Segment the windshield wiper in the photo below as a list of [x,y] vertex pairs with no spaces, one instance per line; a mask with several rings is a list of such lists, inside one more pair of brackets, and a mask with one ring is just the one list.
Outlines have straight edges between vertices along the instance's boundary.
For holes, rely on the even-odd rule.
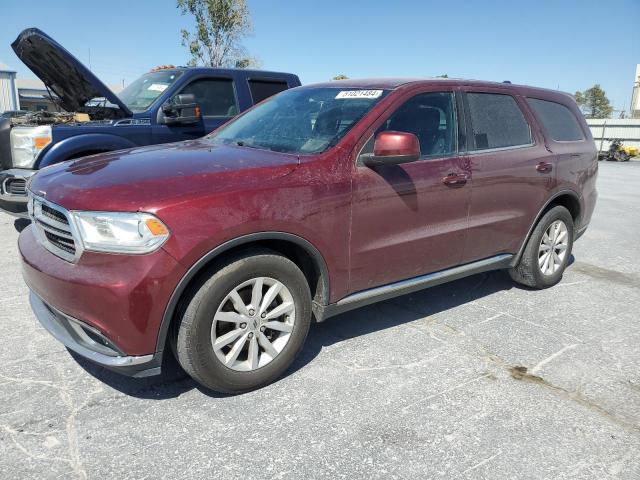
[[238,140],[234,142],[237,146],[255,149],[257,149],[272,150],[272,149],[266,146],[259,145],[255,144],[250,144],[243,140]]

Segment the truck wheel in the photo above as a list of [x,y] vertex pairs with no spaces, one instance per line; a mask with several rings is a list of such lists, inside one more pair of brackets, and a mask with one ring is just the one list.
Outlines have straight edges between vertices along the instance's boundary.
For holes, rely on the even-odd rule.
[[574,239],[574,226],[572,216],[564,206],[554,206],[540,220],[532,232],[518,265],[509,270],[510,277],[518,283],[538,289],[547,288],[556,284],[560,281],[570,258]]
[[178,360],[184,370],[205,387],[224,393],[240,393],[269,384],[282,375],[294,360],[304,344],[311,321],[311,295],[305,276],[293,262],[272,250],[256,249],[239,254],[216,266],[194,291],[184,307],[180,325],[175,331],[175,348]]

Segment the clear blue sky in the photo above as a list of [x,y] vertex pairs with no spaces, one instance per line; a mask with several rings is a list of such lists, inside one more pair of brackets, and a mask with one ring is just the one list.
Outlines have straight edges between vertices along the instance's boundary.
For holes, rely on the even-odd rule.
[[[296,72],[304,83],[324,81],[340,73],[353,77],[390,76],[432,76],[446,73],[450,76],[522,83],[573,92],[600,83],[616,109],[628,110],[635,67],[640,61],[640,0],[590,0],[480,1],[370,0],[358,2],[345,0],[248,0],[254,25],[254,34],[244,42],[249,52],[262,60],[263,68]],[[15,56],[9,45],[24,27],[40,27],[88,65],[90,49],[92,70],[107,84],[128,83],[150,68],[160,64],[186,65],[188,53],[180,43],[180,29],[193,23],[190,18],[180,16],[173,0],[58,0],[1,0],[0,61],[16,69],[23,78],[33,76]]]

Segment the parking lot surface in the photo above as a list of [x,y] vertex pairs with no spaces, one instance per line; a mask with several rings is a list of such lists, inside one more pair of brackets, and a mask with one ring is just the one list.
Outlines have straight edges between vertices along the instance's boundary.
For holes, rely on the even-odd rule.
[[482,274],[351,312],[312,327],[304,352],[285,378],[261,390],[238,396],[222,396],[201,389],[173,368],[161,377],[139,380],[120,377],[74,357],[38,325],[28,306],[27,289],[21,277],[15,239],[26,223],[0,213],[0,334],[0,479],[91,478],[157,478],[330,479],[345,478],[640,479],[640,161],[623,164],[600,163],[599,200],[590,229],[574,246],[574,259],[559,286],[539,292],[515,286],[504,271]]

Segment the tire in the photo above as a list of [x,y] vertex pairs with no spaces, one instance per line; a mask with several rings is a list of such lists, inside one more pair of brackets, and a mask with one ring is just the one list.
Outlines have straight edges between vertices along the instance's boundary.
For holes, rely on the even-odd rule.
[[[555,206],[544,214],[535,227],[527,243],[519,263],[516,267],[509,269],[510,276],[516,282],[533,288],[540,289],[551,287],[560,281],[571,256],[574,236],[574,225],[572,216],[564,206]],[[549,248],[541,245],[545,234],[553,224],[560,225],[555,222],[562,222],[566,228],[566,242],[563,249],[553,247],[548,249],[557,253],[558,258],[561,257],[561,261],[556,264],[553,256],[549,261],[554,261],[553,267],[544,261],[543,248]],[[543,259],[543,264],[538,260]],[[546,266],[546,272],[542,271]]]
[[[192,290],[188,301],[183,303],[180,325],[174,328],[174,342],[176,355],[181,366],[191,377],[206,388],[223,393],[241,393],[264,386],[276,380],[286,371],[303,347],[311,322],[311,295],[305,276],[293,262],[276,252],[265,249],[252,249],[233,256],[214,266]],[[271,287],[279,291],[263,312],[264,319],[260,318],[261,304],[269,302]],[[287,313],[270,320],[270,314],[283,306]],[[215,345],[235,336],[239,330],[243,334],[221,347],[214,349]],[[263,292],[259,300],[253,299],[254,291]],[[265,322],[271,326],[290,331],[271,330]],[[268,340],[269,352],[263,346],[264,339]],[[253,302],[259,306],[254,310]],[[239,298],[243,305],[235,301]]]

